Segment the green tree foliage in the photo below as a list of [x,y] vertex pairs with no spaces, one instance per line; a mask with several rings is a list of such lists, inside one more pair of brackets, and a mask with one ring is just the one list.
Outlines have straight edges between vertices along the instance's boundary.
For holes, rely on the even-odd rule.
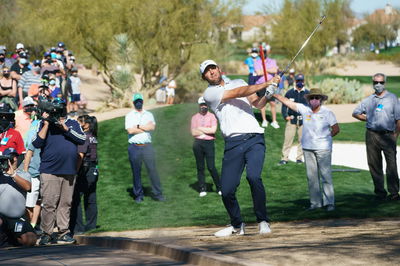
[[[238,22],[240,18],[241,5],[243,0],[217,1],[199,0],[170,0],[166,1],[150,0],[143,1],[139,0],[63,0],[42,0],[30,1],[18,0],[16,4],[21,15],[26,19],[24,24],[36,29],[45,29],[46,39],[41,33],[32,38],[40,36],[40,40],[46,45],[62,40],[68,44],[68,48],[79,54],[87,53],[99,64],[104,80],[110,87],[114,101],[121,96],[121,89],[125,90],[130,81],[125,74],[127,69],[140,76],[140,81],[132,90],[140,91],[150,95],[154,93],[157,88],[160,77],[168,69],[168,79],[174,79],[185,71],[186,66],[192,66],[192,60],[199,60],[191,55],[210,50],[203,46],[217,46],[221,44],[223,26]],[[117,67],[121,70],[121,65],[125,72],[114,73]]]

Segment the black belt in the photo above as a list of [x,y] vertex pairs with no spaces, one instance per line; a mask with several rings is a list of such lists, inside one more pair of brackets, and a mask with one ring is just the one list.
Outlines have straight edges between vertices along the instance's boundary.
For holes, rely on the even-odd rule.
[[367,130],[371,131],[378,134],[394,134],[394,131],[384,130],[375,130],[367,128]]
[[225,141],[243,141],[248,140],[258,135],[263,135],[260,133],[245,133],[247,134],[242,134],[237,136],[231,137],[227,137],[226,136]]

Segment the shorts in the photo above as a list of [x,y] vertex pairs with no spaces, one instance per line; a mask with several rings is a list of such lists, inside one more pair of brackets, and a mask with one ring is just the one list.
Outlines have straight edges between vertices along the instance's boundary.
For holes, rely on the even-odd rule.
[[2,220],[3,224],[1,227],[0,234],[3,232],[7,237],[7,241],[11,244],[15,245],[19,245],[17,239],[22,235],[26,233],[30,232],[34,233],[34,230],[30,223],[25,215],[19,218],[10,218],[0,214],[0,219]]
[[80,94],[72,94],[71,98],[71,102],[79,102],[80,100]]
[[175,89],[173,88],[167,88],[166,90],[168,98],[169,97],[174,97],[175,95]]
[[26,196],[26,207],[31,208],[32,208],[35,206],[38,199],[39,198],[40,182],[39,176],[35,177],[32,177],[31,180],[31,192],[28,192]]

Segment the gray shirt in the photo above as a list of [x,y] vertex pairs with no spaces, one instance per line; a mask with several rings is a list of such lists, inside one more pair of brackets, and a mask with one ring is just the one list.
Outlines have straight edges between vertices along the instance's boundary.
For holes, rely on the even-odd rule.
[[[11,218],[19,218],[25,213],[26,193],[14,180],[13,178],[7,175],[0,173],[0,212],[1,214]],[[30,182],[31,180],[29,173],[17,170],[17,175]]]
[[396,127],[396,121],[400,119],[400,106],[399,101],[396,95],[387,91],[386,91],[383,96],[378,96],[374,94],[364,99],[357,107],[353,112],[353,114],[365,114],[367,122],[366,124],[366,128],[377,131],[395,131]]

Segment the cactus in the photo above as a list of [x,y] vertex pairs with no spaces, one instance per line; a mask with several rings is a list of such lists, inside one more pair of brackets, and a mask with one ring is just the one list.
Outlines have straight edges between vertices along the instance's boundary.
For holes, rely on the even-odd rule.
[[322,81],[317,85],[328,97],[327,104],[336,104],[355,103],[362,99],[364,95],[363,94],[363,89],[360,82],[356,80],[353,80],[337,78],[333,79],[329,78]]

